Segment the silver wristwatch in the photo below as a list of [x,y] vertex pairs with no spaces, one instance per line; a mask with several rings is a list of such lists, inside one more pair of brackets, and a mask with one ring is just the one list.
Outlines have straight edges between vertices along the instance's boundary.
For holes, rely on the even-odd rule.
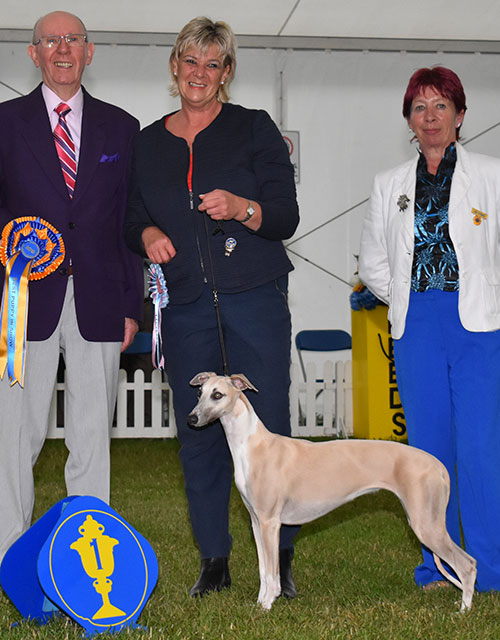
[[248,206],[246,210],[246,215],[242,222],[246,222],[251,219],[255,212],[255,210],[253,206],[252,205],[251,201],[248,201]]

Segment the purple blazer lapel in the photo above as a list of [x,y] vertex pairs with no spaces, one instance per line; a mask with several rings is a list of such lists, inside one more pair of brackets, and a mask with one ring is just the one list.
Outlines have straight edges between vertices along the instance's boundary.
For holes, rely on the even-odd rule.
[[41,91],[41,85],[28,95],[21,116],[24,121],[24,125],[22,133],[28,148],[35,157],[44,172],[55,188],[63,194],[69,197],[57,154],[49,120]]
[[98,102],[94,99],[84,90],[84,103],[82,121],[81,138],[77,177],[73,199],[75,203],[86,191],[98,166],[104,147],[106,138],[105,123],[99,113]]

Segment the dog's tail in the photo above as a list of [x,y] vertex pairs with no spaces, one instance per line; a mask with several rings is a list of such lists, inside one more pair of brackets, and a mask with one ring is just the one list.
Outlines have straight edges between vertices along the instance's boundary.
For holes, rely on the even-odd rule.
[[445,577],[455,586],[463,591],[463,587],[462,583],[448,572],[443,566],[440,558],[433,552],[434,561],[439,570],[443,575]]

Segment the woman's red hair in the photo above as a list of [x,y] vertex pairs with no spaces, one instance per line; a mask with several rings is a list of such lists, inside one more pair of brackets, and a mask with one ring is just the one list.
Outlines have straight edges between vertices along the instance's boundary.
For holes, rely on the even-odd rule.
[[[409,119],[411,114],[411,107],[414,99],[422,92],[429,87],[433,88],[438,93],[449,100],[453,103],[457,112],[466,111],[466,99],[463,87],[461,82],[457,75],[451,70],[445,67],[440,66],[436,66],[431,68],[422,68],[417,70],[410,78],[403,100],[403,115],[405,119]],[[458,128],[457,130],[457,141],[458,139]]]

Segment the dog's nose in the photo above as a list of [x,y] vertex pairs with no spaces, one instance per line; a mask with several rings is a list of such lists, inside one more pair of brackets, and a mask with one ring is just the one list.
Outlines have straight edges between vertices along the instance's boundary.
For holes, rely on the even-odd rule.
[[187,420],[188,425],[193,426],[195,426],[198,422],[198,416],[194,413],[192,413],[188,415]]

